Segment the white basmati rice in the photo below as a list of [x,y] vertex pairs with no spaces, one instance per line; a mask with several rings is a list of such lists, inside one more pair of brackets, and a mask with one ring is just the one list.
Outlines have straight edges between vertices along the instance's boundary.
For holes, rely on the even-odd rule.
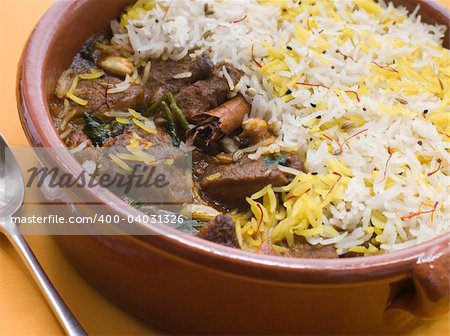
[[[336,244],[339,253],[346,253],[353,247],[376,240],[381,251],[392,251],[421,242],[448,231],[450,225],[449,188],[450,76],[450,52],[440,47],[446,27],[424,24],[416,13],[408,16],[406,9],[381,2],[377,4],[370,0],[346,1],[307,0],[297,1],[212,1],[160,1],[144,10],[145,1],[130,9],[121,24],[114,21],[111,25],[114,33],[113,42],[133,52],[136,62],[158,58],[178,60],[188,55],[194,56],[211,49],[214,63],[225,61],[240,69],[244,75],[235,88],[224,67],[223,74],[230,84],[230,89],[241,92],[252,104],[251,117],[263,117],[280,132],[276,143],[258,149],[251,157],[256,158],[265,153],[294,147],[306,154],[305,167],[311,172],[327,174],[327,162],[336,157],[348,166],[352,174],[339,204],[333,204],[324,210],[327,215],[321,223],[340,231],[334,238],[320,233],[305,238],[313,244]],[[382,214],[384,228],[374,228],[375,214]],[[426,214],[412,216],[419,208]],[[358,132],[363,133],[346,140]]]
[[181,79],[188,78],[192,77],[192,73],[190,72],[182,72],[184,73],[180,73],[173,76],[174,79]]

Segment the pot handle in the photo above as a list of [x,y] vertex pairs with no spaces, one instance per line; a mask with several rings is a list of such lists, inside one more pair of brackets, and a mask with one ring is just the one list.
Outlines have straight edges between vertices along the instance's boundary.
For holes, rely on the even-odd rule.
[[429,250],[418,258],[411,270],[411,276],[409,280],[409,284],[393,299],[386,310],[399,309],[408,312],[415,317],[426,320],[438,317],[446,313],[449,308],[449,295],[450,251],[449,239],[445,239],[442,243]]

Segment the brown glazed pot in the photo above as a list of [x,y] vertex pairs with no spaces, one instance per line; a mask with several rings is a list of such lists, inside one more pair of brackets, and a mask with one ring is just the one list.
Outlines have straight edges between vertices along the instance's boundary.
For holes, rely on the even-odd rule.
[[[449,233],[425,243],[390,254],[358,258],[338,259],[293,259],[253,254],[213,244],[188,235],[176,234],[168,227],[148,228],[149,236],[60,236],[56,238],[70,259],[85,277],[102,292],[123,307],[153,324],[170,332],[191,334],[391,334],[412,328],[422,321],[440,316],[448,310],[449,296]],[[60,148],[64,146],[52,124],[48,104],[52,97],[57,79],[70,64],[73,57],[87,37],[108,30],[109,24],[131,0],[76,0],[57,2],[40,21],[30,38],[23,55],[18,74],[18,105],[23,126],[32,145],[36,146]],[[422,18],[429,22],[449,25],[450,17],[449,10],[432,1],[404,0],[396,2],[413,8],[420,3]],[[105,204],[106,212],[124,217],[138,212],[108,192],[90,196]],[[68,151],[60,151],[53,163],[76,175],[82,169]],[[149,235],[153,231],[159,231],[160,235]]]

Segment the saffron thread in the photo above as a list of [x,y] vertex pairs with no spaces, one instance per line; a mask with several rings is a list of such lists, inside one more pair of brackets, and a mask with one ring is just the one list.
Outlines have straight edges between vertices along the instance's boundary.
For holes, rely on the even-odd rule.
[[337,153],[340,154],[343,152],[345,144],[349,149],[348,141],[355,137],[356,137],[361,134],[368,131],[368,129],[363,129],[365,130],[362,130],[343,140],[345,141],[341,143],[337,141],[329,136],[323,133],[322,134],[324,137],[330,141],[334,142],[338,145],[338,149]]
[[337,180],[335,182],[332,186],[324,199],[324,200],[328,198],[328,197],[332,192],[337,184],[339,183],[342,178],[342,174],[333,171],[332,174],[338,176]]
[[[420,210],[420,207],[418,211],[417,211],[401,217],[400,219],[403,221],[416,217],[420,215],[427,214],[431,214],[431,220],[433,221],[434,212],[435,212],[439,203],[439,202],[436,201],[433,206],[431,210],[425,211]],[[421,204],[422,206],[422,203]]]
[[344,92],[347,93],[351,93],[355,95],[358,102],[360,102],[360,98],[357,92],[352,90],[348,90]]
[[253,44],[251,49],[252,59],[256,65],[257,65],[260,69],[263,65],[257,61],[254,55],[254,44]]
[[336,53],[337,53],[343,56],[345,61],[346,59],[347,61],[347,58],[351,59],[353,62],[357,63],[355,59],[352,57],[343,53],[338,49],[337,51],[336,49]]
[[296,84],[305,86],[316,87],[322,87],[328,89],[329,89],[331,88],[327,86],[322,84],[313,84],[305,82],[297,82]]
[[386,69],[385,70],[397,73],[398,73],[400,72],[395,69],[389,66],[384,66],[380,65],[374,61],[372,61],[373,64],[382,69]]
[[245,15],[245,16],[239,19],[232,21],[230,22],[233,23],[239,23],[245,20],[248,16],[249,15]]
[[437,160],[438,166],[435,170],[427,174],[428,177],[433,175],[439,171],[441,169],[442,165],[442,159],[438,158]]
[[386,179],[387,175],[387,171],[389,163],[392,157],[395,152],[395,150],[389,146],[388,146],[387,150],[389,154],[389,156],[386,162],[382,180],[377,183],[379,183],[383,182]]

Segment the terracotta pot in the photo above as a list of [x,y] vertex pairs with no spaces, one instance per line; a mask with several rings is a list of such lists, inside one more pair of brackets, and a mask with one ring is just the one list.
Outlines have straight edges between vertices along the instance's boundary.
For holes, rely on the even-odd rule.
[[[294,259],[257,255],[217,245],[186,235],[171,235],[172,229],[160,227],[148,229],[149,236],[58,236],[58,240],[71,260],[85,277],[101,291],[113,299],[121,306],[157,326],[172,332],[195,334],[281,334],[343,334],[392,333],[411,328],[421,321],[442,315],[448,310],[449,234],[420,245],[390,254],[368,257],[332,260]],[[21,119],[29,140],[35,146],[64,147],[52,124],[48,104],[52,97],[57,79],[70,64],[73,57],[88,37],[108,29],[110,20],[118,16],[121,10],[131,0],[79,0],[57,2],[39,22],[25,49],[18,73],[18,103]],[[423,18],[428,21],[448,25],[450,20],[449,10],[431,1],[405,0],[396,2],[414,7],[420,2]],[[92,191],[86,190],[89,197],[105,204],[106,212],[124,217],[137,212],[110,193],[92,195]],[[61,168],[75,174],[82,169],[68,151],[62,151],[51,160]],[[160,235],[149,235],[157,230]]]

